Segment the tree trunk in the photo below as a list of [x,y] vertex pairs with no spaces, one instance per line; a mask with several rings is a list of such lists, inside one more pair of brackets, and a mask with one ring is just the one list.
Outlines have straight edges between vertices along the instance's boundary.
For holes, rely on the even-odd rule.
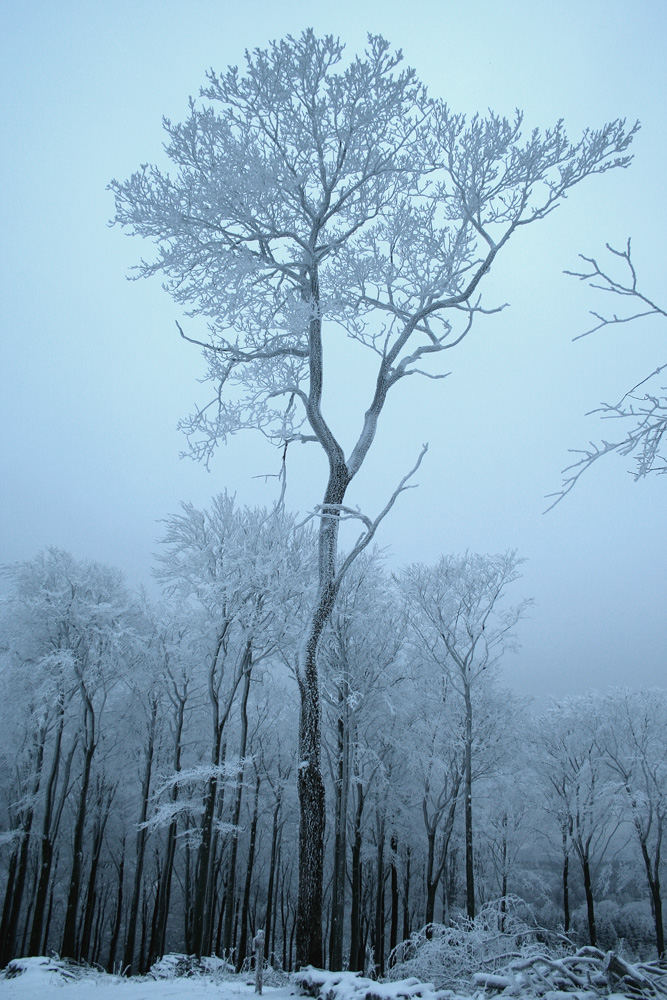
[[248,929],[250,894],[255,855],[256,839],[258,819],[258,811],[260,780],[259,773],[256,777],[253,809],[250,830],[248,856],[240,923],[240,937],[236,963],[236,972],[240,972],[248,951]]
[[385,831],[385,818],[383,814],[377,826],[376,865],[376,875],[377,879],[375,905],[374,936],[374,958],[375,972],[378,978],[384,975],[385,916],[384,911],[384,853]]
[[[149,948],[149,966],[164,954],[169,911],[178,822],[176,817],[169,824],[166,841],[165,856],[158,887],[156,905],[157,917]],[[186,681],[181,692],[173,681],[173,693],[170,697],[175,708],[173,769],[176,774],[181,770],[182,736],[184,721],[184,710],[187,697],[187,683]],[[170,802],[175,803],[178,799],[179,793],[178,784],[173,784],[170,793]]]
[[44,929],[43,945],[41,951],[42,954],[48,954],[49,935],[54,903],[54,892],[57,873],[59,856],[58,851],[55,851],[53,864],[51,884],[49,894],[49,899],[46,914]]
[[[309,964],[319,968],[322,964],[322,927],[323,859],[325,816],[325,794],[321,768],[321,712],[317,656],[318,645],[324,628],[330,616],[337,595],[336,570],[339,518],[339,505],[343,502],[350,477],[341,448],[331,439],[326,448],[330,464],[329,479],[323,500],[319,531],[319,581],[317,601],[309,624],[299,676],[300,699],[298,792],[300,811],[299,840],[299,869],[296,940],[296,968]],[[319,387],[315,392],[315,405],[318,409],[321,391],[321,343],[318,319],[312,323],[311,338],[319,354],[315,359],[311,356],[311,396],[313,379],[319,380]],[[317,289],[312,298],[317,301]]]
[[570,924],[569,887],[569,857],[567,832],[564,831],[562,837],[563,859],[562,881],[563,893],[563,905],[564,931],[565,935],[569,932]]
[[123,836],[121,847],[121,853],[118,871],[118,886],[116,904],[116,908],[110,942],[106,969],[109,973],[113,974],[116,954],[122,923],[124,880],[125,850],[125,837]]
[[403,941],[407,940],[410,935],[410,925],[409,902],[410,891],[411,869],[411,851],[409,845],[406,850],[406,856],[405,871],[403,883]]
[[143,869],[147,831],[144,825],[147,818],[154,752],[157,717],[157,697],[153,696],[152,700],[144,771],[141,790],[141,805],[138,829],[136,841],[136,855],[133,891],[128,919],[127,934],[124,951],[123,962],[124,967],[131,976],[133,970],[135,943],[139,906],[139,902],[143,876]]
[[655,928],[657,953],[659,959],[663,959],[665,955],[665,945],[662,909],[661,889],[659,877],[660,863],[660,838],[657,845],[654,869],[652,867],[645,838],[640,838],[642,854],[646,871]]
[[348,705],[348,686],[344,679],[338,686],[337,751],[334,814],[334,835],[331,918],[329,967],[333,969],[343,969],[343,928],[345,897],[347,844],[346,840],[348,791],[349,783],[349,731],[347,721]]
[[21,814],[21,838],[17,850],[12,854],[0,930],[0,967],[4,967],[12,958],[16,937],[27,872],[31,830],[34,816],[34,803],[40,786],[46,736],[46,729],[43,725],[35,736],[35,761],[32,782],[29,792],[29,804]]
[[97,811],[92,837],[92,850],[91,861],[82,926],[81,937],[78,949],[80,957],[86,961],[91,962],[90,947],[94,913],[96,902],[96,881],[103,840],[104,832],[109,815],[115,789],[109,789],[105,795],[102,781],[100,782],[96,799]]
[[475,916],[475,897],[473,843],[472,792],[472,705],[470,687],[466,677],[464,679],[465,715],[465,766],[464,771],[465,793],[465,824],[466,910],[468,918],[472,920]]
[[272,953],[271,948],[273,941],[272,921],[274,910],[275,875],[277,863],[277,854],[279,822],[281,807],[281,795],[278,794],[273,812],[271,846],[268,886],[264,925],[265,933],[265,955],[269,963],[272,964]]
[[82,870],[84,835],[88,792],[91,774],[93,756],[96,748],[95,731],[95,714],[91,699],[81,681],[81,687],[85,708],[85,742],[82,781],[73,839],[73,854],[61,950],[61,956],[68,958],[78,959],[76,943],[77,917]]
[[354,836],[351,855],[351,903],[350,926],[350,959],[349,966],[351,971],[363,971],[364,965],[364,953],[361,929],[362,864],[361,859],[362,834],[361,825],[365,796],[360,782],[356,782],[357,801],[354,824]]
[[241,700],[241,727],[239,753],[239,764],[232,817],[232,823],[235,829],[232,834],[226,891],[228,901],[223,932],[223,950],[228,957],[232,948],[232,925],[235,896],[236,867],[238,847],[238,829],[240,817],[244,763],[247,747],[248,722],[247,708],[252,668],[252,657],[250,641],[248,641],[244,655],[244,683]]
[[590,945],[594,947],[597,946],[597,938],[594,908],[594,904],[590,866],[588,856],[584,853],[582,856],[582,865],[587,912]]
[[398,845],[396,835],[392,834],[390,845],[391,851],[391,912],[390,935],[389,947],[390,949],[390,964],[394,964],[392,956],[398,942],[399,891],[398,890],[398,881],[397,858]]
[[[44,915],[47,901],[53,854],[53,843],[52,820],[56,788],[60,767],[65,716],[64,709],[64,695],[60,692],[58,703],[58,724],[50,769],[45,792],[40,849],[39,876],[35,897],[35,904],[30,939],[28,947],[28,955],[35,956],[40,954]],[[63,794],[67,791],[65,787]]]

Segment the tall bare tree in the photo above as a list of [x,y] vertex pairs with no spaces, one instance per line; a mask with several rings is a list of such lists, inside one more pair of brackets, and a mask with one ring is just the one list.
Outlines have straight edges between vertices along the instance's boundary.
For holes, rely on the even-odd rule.
[[[319,582],[302,646],[299,679],[301,702],[298,779],[300,815],[297,963],[321,963],[324,790],[320,758],[321,724],[317,648],[346,569],[372,538],[410,476],[404,477],[377,518],[362,516],[362,534],[345,559],[337,559],[340,517],[360,517],[345,498],[371,447],[389,392],[411,376],[443,377],[433,358],[461,342],[483,309],[477,290],[499,253],[522,227],[546,217],[583,178],[629,162],[626,152],[636,130],[617,120],[570,143],[562,124],[521,137],[522,115],[509,119],[493,114],[468,121],[428,95],[412,69],[400,69],[401,55],[379,36],[369,36],[367,50],[341,68],[344,46],[332,36],[319,38],[310,30],[246,54],[246,71],[209,72],[207,85],[181,125],[165,120],[167,154],[176,169],[172,174],[146,164],[127,181],[110,183],[116,199],[115,223],[157,244],[157,256],[139,265],[138,276],[161,275],[175,301],[209,321],[209,333],[181,333],[205,352],[213,400],[182,423],[195,456],[208,461],[216,445],[242,429],[258,429],[285,452],[292,441],[315,442],[327,459],[328,471],[319,508]],[[323,407],[326,366],[325,328],[372,353],[376,364],[355,442],[346,454]],[[340,399],[344,391],[332,384],[333,395]]]

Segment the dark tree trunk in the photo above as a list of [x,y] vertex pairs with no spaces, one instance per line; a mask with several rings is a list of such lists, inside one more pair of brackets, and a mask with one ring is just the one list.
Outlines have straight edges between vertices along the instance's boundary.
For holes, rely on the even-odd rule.
[[[149,948],[149,964],[151,965],[163,955],[165,950],[166,932],[169,912],[178,820],[175,818],[170,822],[167,834],[164,863],[158,885],[156,905],[157,917]],[[175,709],[173,770],[177,774],[181,769],[182,737],[184,721],[184,711],[187,698],[187,681],[184,684],[181,692],[173,681],[173,689],[170,696]],[[170,791],[170,800],[173,804],[178,800],[179,790],[175,782]]]
[[157,718],[158,700],[154,695],[151,702],[151,706],[148,735],[145,754],[145,764],[141,790],[141,804],[135,852],[135,867],[133,889],[128,919],[127,931],[123,959],[123,965],[128,974],[132,974],[134,963],[135,939],[138,920],[140,894],[142,885],[146,838],[147,832],[144,825],[147,819],[154,752]]
[[54,904],[54,894],[58,865],[59,856],[57,850],[54,856],[51,885],[49,893],[49,899],[47,907],[44,929],[43,946],[42,944],[41,954],[47,954],[48,950],[50,927]]
[[104,890],[97,909],[97,917],[95,923],[91,960],[91,964],[99,964],[102,940],[102,931],[105,920],[109,893],[108,888],[105,884]]
[[473,842],[472,791],[472,704],[469,686],[466,684],[464,691],[465,695],[465,758],[464,771],[465,793],[465,857],[466,879],[466,910],[468,918],[472,920],[475,916],[475,896]]
[[347,719],[348,711],[348,681],[342,680],[338,687],[337,746],[336,775],[334,798],[334,835],[329,966],[333,969],[342,969],[343,961],[343,930],[345,899],[347,841],[346,840],[347,822],[347,810],[349,779],[349,731]]
[[82,924],[81,937],[78,950],[81,958],[86,961],[91,962],[90,947],[94,913],[96,902],[96,883],[105,827],[108,819],[115,789],[105,789],[100,781],[96,798],[97,811],[92,836],[92,852],[89,876]]
[[12,855],[0,929],[0,967],[4,967],[14,957],[13,952],[18,930],[19,918],[27,873],[30,838],[34,814],[34,805],[40,786],[46,736],[46,728],[42,726],[35,738],[35,760],[31,786],[28,791],[29,797],[29,804],[22,812],[20,819],[21,836],[18,848]]
[[657,953],[659,959],[663,959],[665,955],[665,948],[664,929],[662,909],[661,888],[659,875],[660,869],[660,852],[662,833],[661,827],[658,836],[654,865],[652,866],[645,837],[640,836],[641,850],[646,872],[655,929]]
[[250,642],[248,642],[244,656],[244,681],[240,707],[241,713],[241,727],[239,751],[240,764],[237,774],[237,779],[234,802],[232,813],[232,823],[235,829],[232,834],[226,891],[228,902],[223,931],[223,950],[228,955],[232,952],[232,925],[233,911],[237,907],[229,905],[235,900],[236,870],[238,847],[238,829],[241,809],[244,761],[247,749],[248,722],[247,708],[252,668],[252,655]]
[[567,833],[564,830],[562,839],[563,853],[562,888],[563,888],[563,907],[564,929],[565,934],[569,933],[570,922],[569,885],[569,858]]
[[406,850],[406,854],[405,871],[403,883],[403,941],[407,940],[410,935],[410,918],[409,905],[410,891],[411,869],[411,851],[409,845]]
[[[330,465],[329,478],[323,501],[319,533],[319,585],[317,602],[309,625],[299,677],[300,698],[298,791],[300,811],[299,838],[299,869],[296,941],[296,968],[309,964],[320,968],[322,964],[322,928],[323,862],[325,815],[325,792],[321,769],[321,711],[317,656],[318,645],[324,628],[330,616],[337,595],[336,568],[340,505],[343,501],[350,477],[341,449],[329,434],[326,447]],[[315,407],[318,411],[321,392],[321,344],[318,318],[312,323],[311,346],[315,339],[319,357],[311,358],[311,399],[313,395],[313,379],[320,381],[315,393]],[[314,302],[319,297],[315,289]]]
[[376,880],[377,878],[375,902],[374,939],[374,957],[375,973],[380,979],[384,974],[385,921],[384,906],[384,853],[385,831],[385,819],[382,815],[377,828],[376,863]]
[[360,782],[356,782],[356,788],[357,800],[354,824],[354,836],[351,854],[351,903],[350,926],[350,971],[363,971],[364,965],[364,947],[362,942],[361,921],[362,887],[362,864],[361,859],[362,831],[361,826],[365,795]]
[[[61,691],[58,702],[59,717],[50,770],[45,791],[44,808],[40,848],[39,873],[30,939],[28,947],[28,955],[42,955],[41,948],[44,915],[47,901],[53,854],[55,833],[52,826],[56,788],[59,774],[62,749],[62,740],[65,716],[64,709],[64,697]],[[69,770],[68,768],[61,796],[66,796]]]
[[272,953],[271,949],[273,938],[272,918],[274,914],[275,874],[277,866],[279,823],[281,808],[281,797],[278,793],[273,811],[270,861],[265,918],[264,922],[265,938],[265,955],[269,963],[273,964],[271,958]]
[[582,865],[587,912],[587,916],[589,933],[589,941],[591,946],[597,946],[597,937],[591,874],[588,856],[585,853],[582,857]]
[[121,847],[121,853],[118,870],[118,884],[115,915],[112,929],[109,947],[109,951],[106,968],[109,973],[113,973],[116,957],[116,953],[122,924],[123,904],[125,853],[125,837],[123,836]]
[[76,944],[77,919],[82,870],[84,835],[88,794],[93,758],[96,747],[95,730],[95,715],[92,701],[82,681],[81,688],[84,704],[85,741],[82,780],[73,839],[73,854],[61,950],[62,957],[79,959]]
[[391,854],[391,915],[389,947],[390,951],[390,964],[393,964],[393,952],[397,945],[398,941],[399,901],[398,878],[397,859],[398,845],[396,836],[392,835],[390,844]]
[[236,972],[240,972],[248,952],[248,930],[250,895],[255,853],[258,818],[258,812],[260,781],[259,774],[256,774],[253,809],[250,830],[248,856],[240,923],[240,937],[236,963]]

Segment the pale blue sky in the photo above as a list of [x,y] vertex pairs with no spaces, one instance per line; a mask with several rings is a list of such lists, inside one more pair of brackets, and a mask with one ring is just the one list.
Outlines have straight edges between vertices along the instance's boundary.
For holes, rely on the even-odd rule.
[[[174,427],[198,396],[199,357],[175,335],[178,311],[156,283],[127,283],[124,274],[145,248],[105,225],[114,208],[106,183],[161,155],[161,115],[179,119],[209,68],[242,62],[244,49],[308,26],[338,34],[355,50],[371,29],[401,48],[432,91],[463,112],[525,108],[527,126],[548,125],[562,115],[572,132],[623,115],[643,121],[631,170],[593,179],[552,216],[509,248],[487,289],[512,308],[480,325],[451,362],[451,379],[404,391],[392,401],[371,458],[350,501],[374,512],[427,439],[431,447],[416,489],[403,497],[383,529],[380,542],[391,546],[396,563],[434,558],[441,552],[519,550],[528,560],[518,594],[536,598],[531,620],[522,625],[523,650],[506,665],[507,682],[530,693],[622,683],[664,683],[666,579],[665,479],[633,485],[620,459],[592,472],[563,504],[544,518],[544,494],[557,487],[567,451],[603,433],[584,413],[602,399],[614,398],[663,360],[666,329],[657,324],[614,331],[571,344],[597,303],[561,271],[576,264],[576,252],[599,253],[606,239],[620,244],[631,233],[643,282],[666,302],[663,239],[667,221],[664,193],[667,7],[661,2],[562,2],[448,2],[307,4],[255,2],[6,2],[0,11],[3,154],[0,164],[2,420],[0,562],[28,558],[47,543],[122,567],[134,582],[147,578],[161,519],[176,509],[181,498],[200,504],[226,486],[244,502],[272,502],[274,485],[252,477],[275,471],[276,458],[247,436],[219,453],[211,473],[177,457],[184,444]],[[315,453],[300,451],[290,472],[290,502],[305,509],[319,497],[322,463]],[[363,381],[345,390],[363,409]],[[334,401],[343,433],[348,426],[345,408]]]

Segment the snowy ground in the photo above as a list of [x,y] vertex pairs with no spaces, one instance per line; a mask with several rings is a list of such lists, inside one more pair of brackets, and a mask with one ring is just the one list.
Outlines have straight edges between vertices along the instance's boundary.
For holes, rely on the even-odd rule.
[[[254,986],[242,977],[229,981],[216,980],[212,977],[179,978],[154,980],[149,978],[137,977],[130,979],[98,973],[91,973],[76,979],[67,979],[55,972],[47,971],[48,966],[36,964],[45,960],[33,959],[26,971],[10,979],[0,978],[0,997],[4,1000],[168,1000],[248,1000],[255,995]],[[269,1000],[293,1000],[295,993],[294,987],[274,988],[265,986],[262,994]]]
[[[212,975],[155,979],[147,977],[124,978],[93,971],[78,971],[74,975],[58,963],[45,958],[19,959],[15,975],[0,975],[0,1000],[210,1000],[250,1000],[256,996],[253,982],[246,976],[222,979]],[[291,983],[279,987],[265,986],[263,993],[267,1000],[292,1000],[301,994],[295,979],[304,978],[304,985],[315,985],[319,999],[357,1000],[364,995],[371,1000],[475,1000],[488,995],[482,988],[467,998],[449,991],[435,991],[432,986],[411,979],[390,983],[371,983],[348,973],[331,973],[313,969],[299,974]],[[511,997],[519,995],[522,1000],[552,1000],[599,1000],[601,993],[582,990],[566,992],[547,990],[510,992]],[[605,993],[605,1000],[624,1000],[629,994]],[[667,995],[660,987],[656,994],[651,989],[644,995],[648,998]],[[632,992],[635,1000],[639,994]]]

